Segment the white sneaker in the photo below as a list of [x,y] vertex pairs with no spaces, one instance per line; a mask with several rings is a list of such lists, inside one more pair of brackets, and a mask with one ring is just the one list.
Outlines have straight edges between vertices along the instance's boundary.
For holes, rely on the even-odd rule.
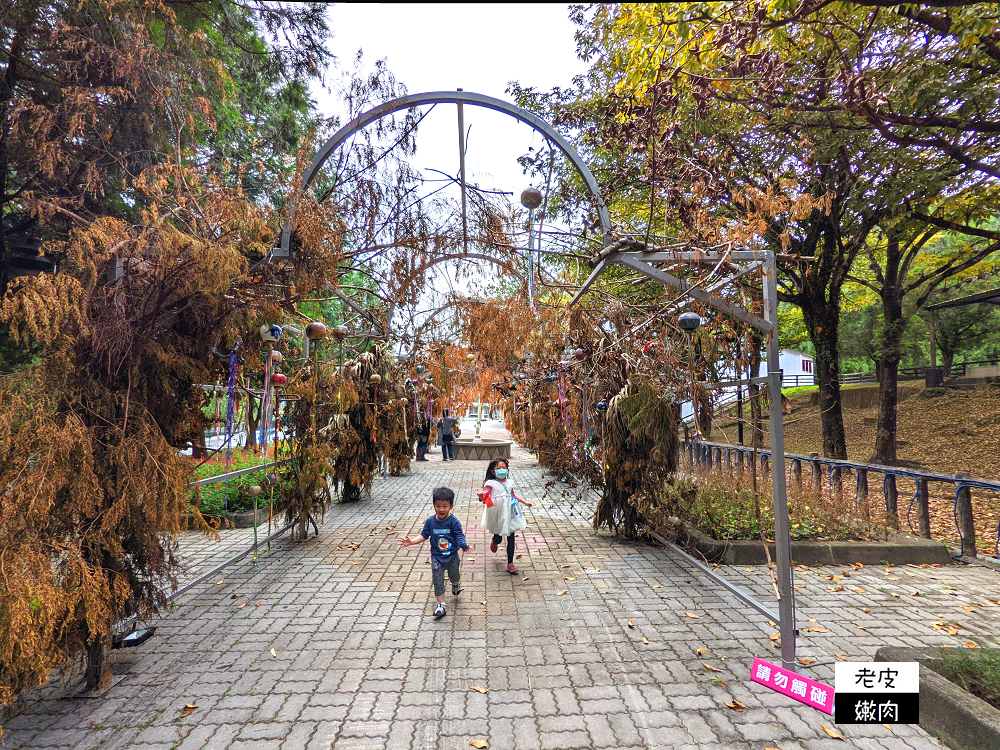
[[433,611],[433,615],[436,619],[440,619],[446,615],[446,606],[444,602],[439,602]]

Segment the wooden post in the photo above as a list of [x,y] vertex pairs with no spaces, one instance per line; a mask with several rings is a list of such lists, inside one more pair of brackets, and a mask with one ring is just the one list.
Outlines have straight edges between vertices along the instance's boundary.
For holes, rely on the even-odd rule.
[[800,460],[794,459],[791,466],[792,476],[793,480],[800,489],[802,485],[802,469]]
[[761,472],[762,478],[766,478],[770,472],[770,461],[769,456],[762,454],[761,459]]
[[[962,555],[975,558],[977,554],[974,518],[971,497],[971,488],[965,487],[958,490],[957,513],[959,527],[962,538]],[[971,479],[971,473],[964,471],[958,471],[955,477],[959,479]]]
[[884,486],[887,524],[892,528],[899,529],[898,504],[898,495],[895,475],[887,474],[885,480]]
[[811,464],[811,482],[813,490],[817,495],[821,494],[822,488],[822,469],[820,461],[818,459],[819,454],[816,452],[810,452]]
[[932,538],[930,526],[928,481],[925,479],[917,479],[917,504],[919,531],[920,536],[928,539]]

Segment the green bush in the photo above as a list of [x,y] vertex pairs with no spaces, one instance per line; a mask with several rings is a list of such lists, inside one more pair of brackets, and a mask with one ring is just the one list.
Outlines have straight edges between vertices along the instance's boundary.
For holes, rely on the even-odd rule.
[[[262,486],[262,491],[257,498],[258,507],[266,507],[272,500],[277,504],[280,498],[287,496],[293,487],[294,475],[289,466],[277,468],[278,484],[272,489],[266,485],[266,470],[261,470],[229,479],[228,491],[224,480],[195,488],[189,496],[189,505],[197,507],[204,516],[222,516],[225,512],[236,513],[254,510],[254,500],[249,493],[249,487],[256,485]],[[232,453],[228,470],[234,471],[262,464],[263,460],[256,450],[240,449]],[[197,468],[194,473],[198,480],[225,473],[225,460],[213,460]]]

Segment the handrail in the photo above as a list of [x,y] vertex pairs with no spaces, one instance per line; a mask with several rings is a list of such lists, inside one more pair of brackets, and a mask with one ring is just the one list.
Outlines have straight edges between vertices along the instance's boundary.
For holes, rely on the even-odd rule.
[[[970,477],[951,476],[934,472],[921,471],[912,469],[816,456],[785,453],[785,462],[806,462],[817,466],[825,464],[829,467],[828,474],[831,487],[834,483],[833,472],[839,468],[853,470],[857,479],[857,497],[861,494],[862,470],[884,473],[883,492],[888,512],[888,496],[887,487],[889,477],[899,476],[914,480],[917,485],[916,490],[907,510],[907,525],[913,530],[910,514],[920,492],[920,482],[932,481],[949,483],[955,486],[954,518],[961,545],[960,556],[965,555],[966,539],[958,515],[958,509],[962,491],[968,489],[981,489],[1000,493],[1000,480],[993,480]],[[733,451],[739,454],[755,453],[770,460],[771,451],[767,449],[693,440],[682,440],[680,445],[700,448],[700,450],[717,449],[724,451]],[[995,554],[1000,558],[1000,525],[998,525],[997,536],[994,547]]]

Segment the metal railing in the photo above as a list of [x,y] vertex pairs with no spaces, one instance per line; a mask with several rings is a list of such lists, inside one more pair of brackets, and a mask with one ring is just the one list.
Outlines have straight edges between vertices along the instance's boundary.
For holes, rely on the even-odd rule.
[[[815,492],[820,493],[824,490],[824,475],[831,494],[840,495],[843,491],[843,471],[852,471],[856,477],[855,502],[858,506],[867,498],[869,490],[868,473],[873,472],[883,474],[883,492],[887,516],[892,517],[898,514],[898,493],[895,481],[897,477],[911,479],[915,484],[915,491],[906,512],[906,520],[910,531],[931,540],[929,497],[928,483],[933,482],[952,485],[955,491],[954,518],[961,545],[960,556],[977,556],[976,533],[971,498],[971,489],[980,489],[1000,493],[1000,481],[975,478],[962,471],[953,477],[945,474],[820,457],[816,453],[808,456],[785,453],[789,481],[801,487],[803,463],[810,467],[811,485]],[[724,468],[729,471],[748,471],[753,461],[754,451],[751,447],[686,440],[681,443],[682,462],[686,459],[689,466],[711,469]],[[770,472],[770,450],[757,449],[762,473]],[[1000,523],[993,552],[1000,559]],[[918,529],[914,529],[912,516],[916,505]]]

